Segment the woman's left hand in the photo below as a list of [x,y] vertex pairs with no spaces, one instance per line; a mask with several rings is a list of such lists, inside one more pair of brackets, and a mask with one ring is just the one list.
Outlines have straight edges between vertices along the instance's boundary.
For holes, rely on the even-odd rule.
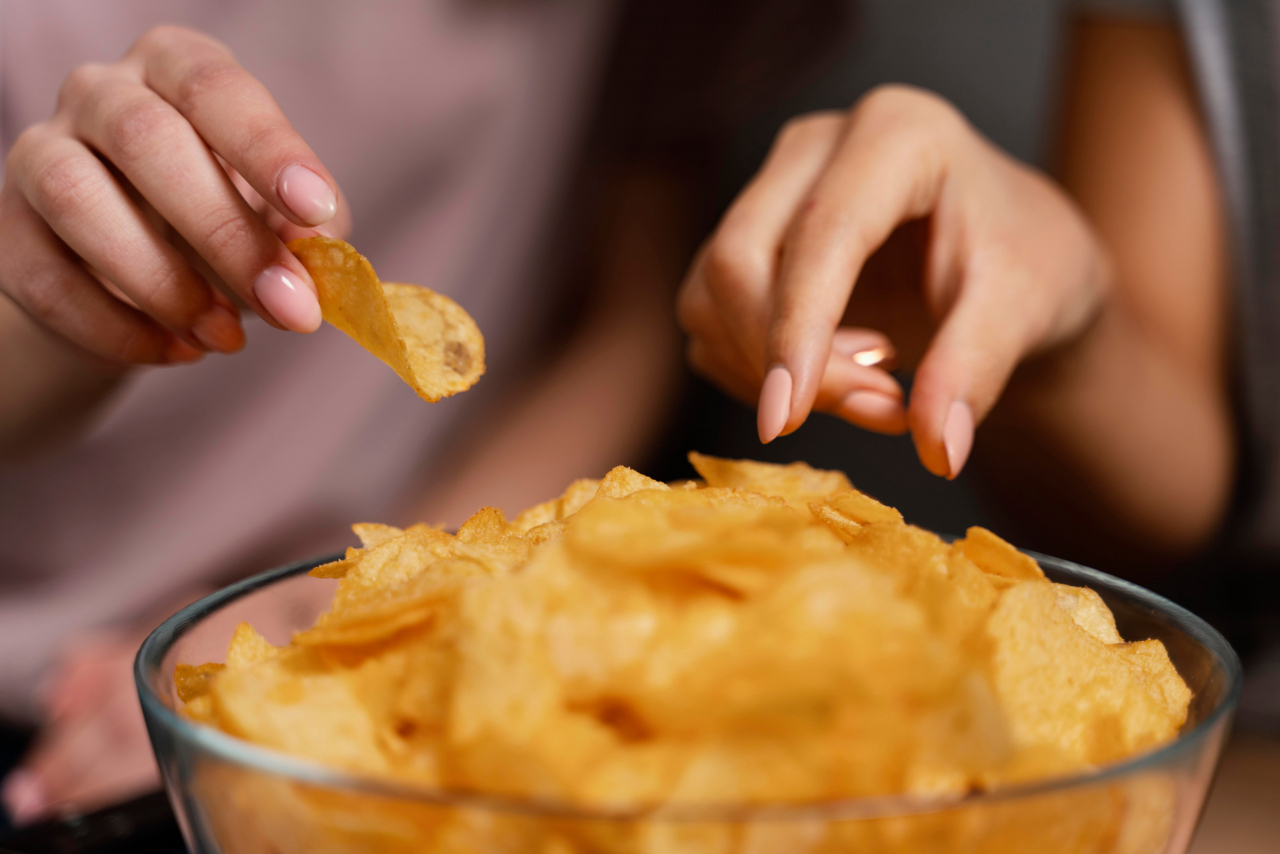
[[[797,429],[816,408],[870,429],[892,433],[911,429],[921,462],[934,474],[955,478],[967,459],[975,427],[993,407],[1016,366],[1026,358],[1082,336],[1102,305],[1110,284],[1110,261],[1085,218],[1065,193],[1042,174],[1010,158],[977,133],[954,107],[933,94],[902,86],[885,86],[871,92],[850,110],[803,116],[784,127],[762,169],[731,207],[693,265],[679,296],[678,317],[689,337],[688,358],[695,369],[757,409],[762,442]],[[916,369],[910,405],[892,375],[871,363],[893,343]],[[903,281],[877,251],[917,237],[912,281]]]
[[16,824],[26,824],[59,810],[90,811],[160,787],[159,775],[140,708],[131,670],[141,638],[124,633],[103,633],[78,641],[65,652],[45,688],[46,720],[30,752],[0,787],[0,798]]

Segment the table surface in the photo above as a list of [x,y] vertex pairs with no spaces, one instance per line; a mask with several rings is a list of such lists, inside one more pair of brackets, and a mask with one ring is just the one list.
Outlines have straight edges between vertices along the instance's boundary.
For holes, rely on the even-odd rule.
[[1228,744],[1198,832],[1189,854],[1275,854],[1280,850],[1280,735],[1268,736],[1237,732]]

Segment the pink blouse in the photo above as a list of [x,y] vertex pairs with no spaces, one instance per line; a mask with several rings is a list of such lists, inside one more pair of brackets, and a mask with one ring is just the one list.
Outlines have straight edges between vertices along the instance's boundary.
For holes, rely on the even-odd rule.
[[[612,9],[603,0],[420,0],[413,2],[146,0],[106,3],[83,0],[42,0],[38,3],[0,2],[0,134],[6,149],[23,128],[50,115],[61,80],[79,63],[116,60],[137,36],[159,22],[183,23],[222,39],[267,87],[340,183],[354,210],[353,243],[372,260],[383,279],[418,283],[455,297],[476,319],[486,336],[490,382],[527,355],[541,299],[533,286],[547,214],[566,178],[600,69]],[[450,450],[444,439],[472,416],[479,392],[425,405],[393,373],[332,327],[302,337],[247,318],[248,346],[236,357],[210,356],[195,366],[137,371],[82,442],[56,455],[0,471],[0,714],[17,720],[35,715],[35,686],[61,642],[74,632],[134,617],[183,590],[346,545],[351,521],[388,518],[425,491]]]

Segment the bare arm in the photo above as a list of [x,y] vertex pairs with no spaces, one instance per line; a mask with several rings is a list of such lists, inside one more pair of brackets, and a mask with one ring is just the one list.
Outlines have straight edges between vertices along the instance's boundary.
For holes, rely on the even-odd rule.
[[1113,261],[1114,285],[1095,324],[1077,340],[1020,368],[978,441],[982,468],[1012,508],[1037,508],[1023,517],[1044,539],[1095,559],[1141,556],[1167,558],[1201,547],[1216,531],[1230,498],[1235,452],[1227,386],[1226,346],[1229,310],[1227,240],[1211,156],[1178,36],[1172,27],[1146,23],[1093,20],[1080,23],[1061,128],[1060,180],[1091,222]]

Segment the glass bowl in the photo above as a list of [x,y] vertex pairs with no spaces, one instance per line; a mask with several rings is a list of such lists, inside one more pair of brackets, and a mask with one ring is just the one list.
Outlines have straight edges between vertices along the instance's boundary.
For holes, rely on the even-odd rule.
[[1204,621],[1171,602],[1125,581],[1058,559],[1035,555],[1051,580],[1095,589],[1109,605],[1126,640],[1159,638],[1194,694],[1187,723],[1176,740],[1156,750],[1079,775],[956,797],[877,797],[771,807],[692,806],[616,812],[590,810],[560,804],[426,789],[347,773],[262,748],[181,717],[173,679],[175,664],[222,661],[235,625],[247,620],[273,643],[284,644],[327,608],[336,582],[310,578],[306,571],[337,556],[288,565],[242,581],[188,606],[158,627],[141,646],[134,674],[148,728],[172,805],[193,854],[363,854],[369,852],[534,852],[538,854],[713,852],[720,854],[803,854],[807,852],[992,852],[1182,854],[1190,844],[1241,690],[1241,667],[1227,641]]

